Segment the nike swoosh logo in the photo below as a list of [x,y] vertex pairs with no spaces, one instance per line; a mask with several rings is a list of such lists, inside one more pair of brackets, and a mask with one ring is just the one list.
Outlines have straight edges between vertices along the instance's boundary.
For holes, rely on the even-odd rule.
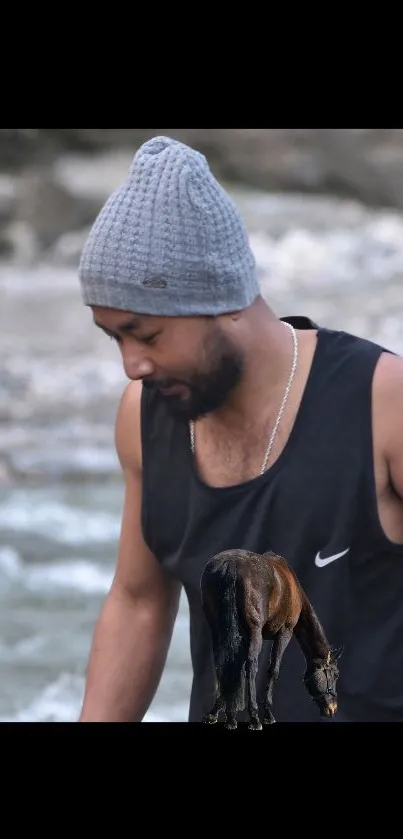
[[348,553],[351,548],[347,548],[347,549],[339,553],[330,556],[325,558],[320,558],[320,552],[318,552],[315,558],[315,565],[320,568],[324,567],[338,559]]

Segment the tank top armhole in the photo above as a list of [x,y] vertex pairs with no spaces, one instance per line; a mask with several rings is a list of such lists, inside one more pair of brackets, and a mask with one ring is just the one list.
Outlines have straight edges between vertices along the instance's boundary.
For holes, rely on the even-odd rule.
[[391,541],[384,531],[379,514],[376,490],[375,465],[373,434],[373,380],[381,355],[385,352],[392,352],[384,347],[371,348],[378,351],[373,352],[367,367],[369,367],[369,380],[367,390],[367,398],[363,407],[362,425],[363,433],[364,481],[364,503],[367,522],[369,511],[370,529],[367,533],[371,546],[375,538],[377,550],[403,556],[403,542],[397,543]]

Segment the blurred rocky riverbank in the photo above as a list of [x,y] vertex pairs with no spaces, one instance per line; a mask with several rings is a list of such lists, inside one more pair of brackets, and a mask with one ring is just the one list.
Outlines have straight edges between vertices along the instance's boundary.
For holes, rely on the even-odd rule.
[[135,148],[147,139],[157,134],[168,134],[194,146],[207,155],[218,176],[230,181],[275,191],[301,191],[328,192],[354,197],[367,203],[402,206],[403,196],[403,129],[190,129],[0,129],[0,168],[17,171],[24,170],[33,165],[46,166],[65,153],[83,153],[90,156],[99,151]]
[[[145,140],[159,133],[164,133],[189,143],[206,155],[215,174],[226,183],[276,193],[297,193],[311,195],[330,195],[359,201],[368,206],[403,209],[403,129],[0,129],[0,257],[16,259],[27,263],[53,251],[62,235],[70,234],[70,240],[64,240],[65,247],[74,253],[80,240],[74,237],[91,223],[109,189],[120,175],[124,176],[127,164],[136,148]],[[77,177],[70,176],[75,168]],[[103,170],[100,180],[96,175]]]

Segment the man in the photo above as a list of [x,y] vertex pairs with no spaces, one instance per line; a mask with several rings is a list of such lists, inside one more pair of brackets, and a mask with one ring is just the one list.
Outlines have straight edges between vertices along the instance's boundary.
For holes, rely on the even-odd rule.
[[[200,576],[209,557],[227,548],[272,551],[283,555],[296,571],[333,646],[342,645],[336,721],[403,720],[403,360],[369,341],[314,325],[307,317],[277,318],[261,296],[247,234],[236,207],[213,176],[203,155],[169,138],[155,137],[138,149],[126,181],[110,197],[97,218],[83,251],[79,272],[84,303],[91,307],[95,324],[118,343],[126,376],[131,380],[123,394],[116,421],[116,445],[125,481],[125,500],[115,577],[95,629],[80,721],[141,721],[152,702],[165,665],[182,586],[188,597],[193,678],[189,720],[198,722],[211,707],[215,685],[210,634],[201,610]],[[274,714],[278,721],[322,721],[303,684],[304,659],[294,638],[285,652],[274,693]],[[270,644],[264,642],[257,682],[259,708],[263,705]]]

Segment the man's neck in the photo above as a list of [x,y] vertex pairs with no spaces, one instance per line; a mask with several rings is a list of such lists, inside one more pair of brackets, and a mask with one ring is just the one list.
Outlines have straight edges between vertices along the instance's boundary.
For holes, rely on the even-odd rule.
[[216,426],[220,425],[225,426],[228,431],[246,429],[259,417],[263,419],[278,409],[289,377],[293,360],[293,342],[290,328],[275,317],[256,325],[256,329],[250,331],[245,348],[245,367],[243,377],[239,384],[230,395],[224,405],[203,421]]

